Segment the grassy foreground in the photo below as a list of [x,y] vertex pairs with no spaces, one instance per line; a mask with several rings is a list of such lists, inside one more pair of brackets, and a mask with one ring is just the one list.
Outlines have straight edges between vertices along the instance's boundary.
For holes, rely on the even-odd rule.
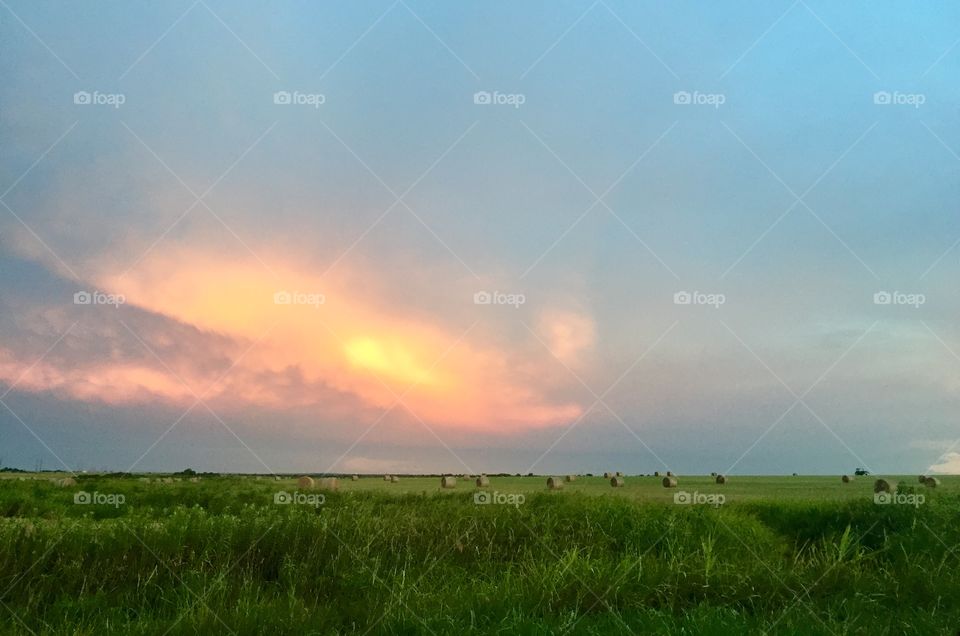
[[843,485],[835,477],[737,478],[720,487],[707,478],[681,478],[679,491],[726,495],[724,505],[678,505],[654,478],[627,478],[627,487],[615,490],[598,478],[582,478],[558,492],[546,492],[542,477],[491,479],[489,505],[475,503],[476,487],[462,481],[454,491],[439,491],[437,478],[411,478],[392,485],[375,478],[343,483],[340,492],[276,504],[277,492],[296,493],[294,482],[218,476],[194,482],[149,483],[133,478],[82,476],[76,486],[59,487],[46,479],[0,479],[0,631],[12,634],[733,634],[955,634],[960,622],[960,481],[948,478],[934,491],[903,477],[901,503],[874,504],[870,478]]

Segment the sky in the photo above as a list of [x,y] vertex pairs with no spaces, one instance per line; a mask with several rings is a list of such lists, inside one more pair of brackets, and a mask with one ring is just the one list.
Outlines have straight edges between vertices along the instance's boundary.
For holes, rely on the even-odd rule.
[[77,3],[0,0],[0,465],[31,469],[260,472],[651,473],[803,474],[960,472],[960,213],[960,7],[954,3],[831,2],[452,2],[408,0],[266,3],[213,0]]

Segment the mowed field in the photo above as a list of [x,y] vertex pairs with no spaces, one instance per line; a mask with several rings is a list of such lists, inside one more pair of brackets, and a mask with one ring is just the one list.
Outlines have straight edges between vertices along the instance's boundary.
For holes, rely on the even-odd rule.
[[[724,485],[717,485],[711,475],[679,476],[677,488],[663,488],[661,476],[625,476],[623,487],[613,488],[608,480],[598,476],[578,476],[574,482],[564,482],[562,492],[614,496],[643,501],[673,503],[675,494],[679,491],[706,495],[723,494],[727,503],[763,500],[798,500],[824,502],[842,500],[873,499],[874,476],[858,477],[844,485],[839,476],[743,476],[729,477]],[[528,495],[547,491],[545,476],[514,476],[490,477],[489,487],[476,487],[473,481],[456,476],[457,486],[453,491],[440,488],[440,477],[399,477],[398,483],[385,483],[381,476],[363,478],[356,482],[341,478],[338,487],[345,492],[382,492],[415,494],[484,491],[512,494],[521,493]],[[960,476],[943,476],[937,492],[960,493]],[[882,477],[904,483],[905,486],[919,486],[917,475],[884,476]],[[282,483],[294,489],[296,480],[289,479]],[[921,494],[930,495],[930,489],[918,489]]]
[[383,482],[382,475],[340,480],[337,492],[298,489],[295,477],[224,476],[80,475],[76,484],[54,484],[66,475],[6,473],[0,479],[0,631],[12,634],[459,634],[957,634],[960,619],[960,477],[943,477],[938,488],[924,488],[915,475],[898,477],[900,494],[887,503],[875,503],[872,476],[842,484],[838,476],[732,477],[722,486],[708,476],[680,476],[677,488],[665,489],[656,477],[626,476],[624,488],[613,488],[601,477],[580,477],[559,491],[547,491],[546,476],[492,477],[487,488],[459,478],[455,489],[441,489],[439,477],[401,477],[397,483]]

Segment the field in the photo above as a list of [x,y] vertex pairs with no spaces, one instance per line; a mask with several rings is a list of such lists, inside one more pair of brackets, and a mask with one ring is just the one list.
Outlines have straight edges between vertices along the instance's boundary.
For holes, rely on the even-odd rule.
[[401,477],[400,483],[385,483],[380,476],[340,481],[339,492],[298,491],[294,477],[204,476],[196,483],[182,476],[167,484],[157,476],[79,476],[77,485],[58,486],[50,480],[64,475],[4,475],[0,482],[0,631],[12,634],[738,634],[955,634],[960,624],[960,478],[946,476],[936,490],[921,486],[915,476],[903,477],[896,501],[875,504],[870,477],[842,485],[838,477],[735,477],[721,487],[708,477],[681,477],[678,489],[664,489],[656,477],[626,477],[626,486],[615,489],[599,477],[582,477],[557,492],[546,491],[545,477],[491,477],[490,488],[480,489],[461,479],[454,490],[440,490],[438,477]]

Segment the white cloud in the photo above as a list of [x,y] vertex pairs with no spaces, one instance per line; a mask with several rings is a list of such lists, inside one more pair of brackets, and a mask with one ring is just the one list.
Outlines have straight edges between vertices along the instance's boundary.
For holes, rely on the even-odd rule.
[[960,474],[960,452],[949,452],[940,457],[940,463],[933,464],[929,468],[929,472],[943,474]]

